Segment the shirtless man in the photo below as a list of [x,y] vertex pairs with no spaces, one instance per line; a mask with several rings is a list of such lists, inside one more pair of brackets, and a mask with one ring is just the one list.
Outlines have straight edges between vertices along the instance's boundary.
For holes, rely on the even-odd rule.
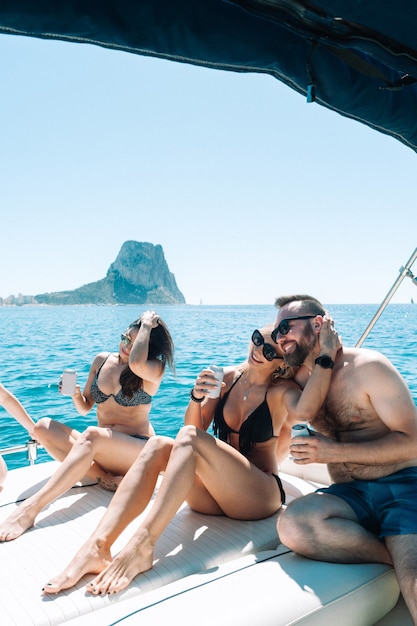
[[328,488],[294,500],[280,518],[278,524],[279,536],[284,545],[302,555],[317,560],[348,563],[377,562],[393,565],[404,597],[416,625],[417,618],[417,410],[406,384],[391,362],[380,353],[370,350],[344,347],[338,351],[334,363],[328,358],[317,360],[319,353],[318,335],[324,308],[318,301],[308,295],[279,297],[275,303],[279,310],[272,338],[284,353],[287,364],[300,367],[296,381],[303,387],[315,367],[333,367],[333,372],[327,399],[312,425],[319,433],[315,436],[295,439],[290,451],[297,464],[326,463],[334,483]]

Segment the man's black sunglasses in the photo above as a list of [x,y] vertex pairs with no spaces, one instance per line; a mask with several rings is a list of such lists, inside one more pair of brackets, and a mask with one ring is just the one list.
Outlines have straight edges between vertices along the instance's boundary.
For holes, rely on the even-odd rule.
[[258,347],[263,345],[262,351],[264,356],[266,360],[271,361],[275,359],[281,359],[284,357],[279,356],[271,344],[265,342],[264,338],[260,331],[256,329],[253,333],[251,339],[254,345]]
[[290,329],[289,321],[296,320],[303,320],[310,319],[316,317],[316,315],[304,315],[306,316],[301,316],[289,318],[286,318],[280,322],[278,326],[272,331],[271,336],[272,340],[277,344],[277,335],[278,333],[282,335],[287,335]]

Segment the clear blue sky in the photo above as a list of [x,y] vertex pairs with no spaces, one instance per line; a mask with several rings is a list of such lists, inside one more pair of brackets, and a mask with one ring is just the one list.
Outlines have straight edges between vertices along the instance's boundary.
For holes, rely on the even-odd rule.
[[[1,98],[0,191],[1,213],[0,296],[68,290],[104,277],[124,241],[130,239],[162,245],[169,268],[189,304],[272,304],[277,295],[296,291],[309,292],[327,303],[380,303],[417,246],[416,154],[397,141],[315,105],[268,76],[221,72],[82,45],[2,35],[0,41]],[[392,302],[417,300],[416,287],[406,278]]]

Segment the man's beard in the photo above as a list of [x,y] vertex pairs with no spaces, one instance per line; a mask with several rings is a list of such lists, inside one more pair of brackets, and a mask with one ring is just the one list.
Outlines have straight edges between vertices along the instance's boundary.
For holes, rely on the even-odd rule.
[[306,359],[312,351],[315,346],[317,342],[317,337],[314,333],[310,326],[307,326],[300,340],[292,350],[290,354],[285,354],[284,360],[287,365],[296,367],[301,366]]

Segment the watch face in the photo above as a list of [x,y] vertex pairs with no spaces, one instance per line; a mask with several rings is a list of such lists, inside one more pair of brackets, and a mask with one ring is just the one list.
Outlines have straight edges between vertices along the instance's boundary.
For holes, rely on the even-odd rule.
[[334,363],[332,359],[328,356],[323,355],[325,356],[318,357],[315,361],[315,363],[326,369],[329,368],[333,368]]

